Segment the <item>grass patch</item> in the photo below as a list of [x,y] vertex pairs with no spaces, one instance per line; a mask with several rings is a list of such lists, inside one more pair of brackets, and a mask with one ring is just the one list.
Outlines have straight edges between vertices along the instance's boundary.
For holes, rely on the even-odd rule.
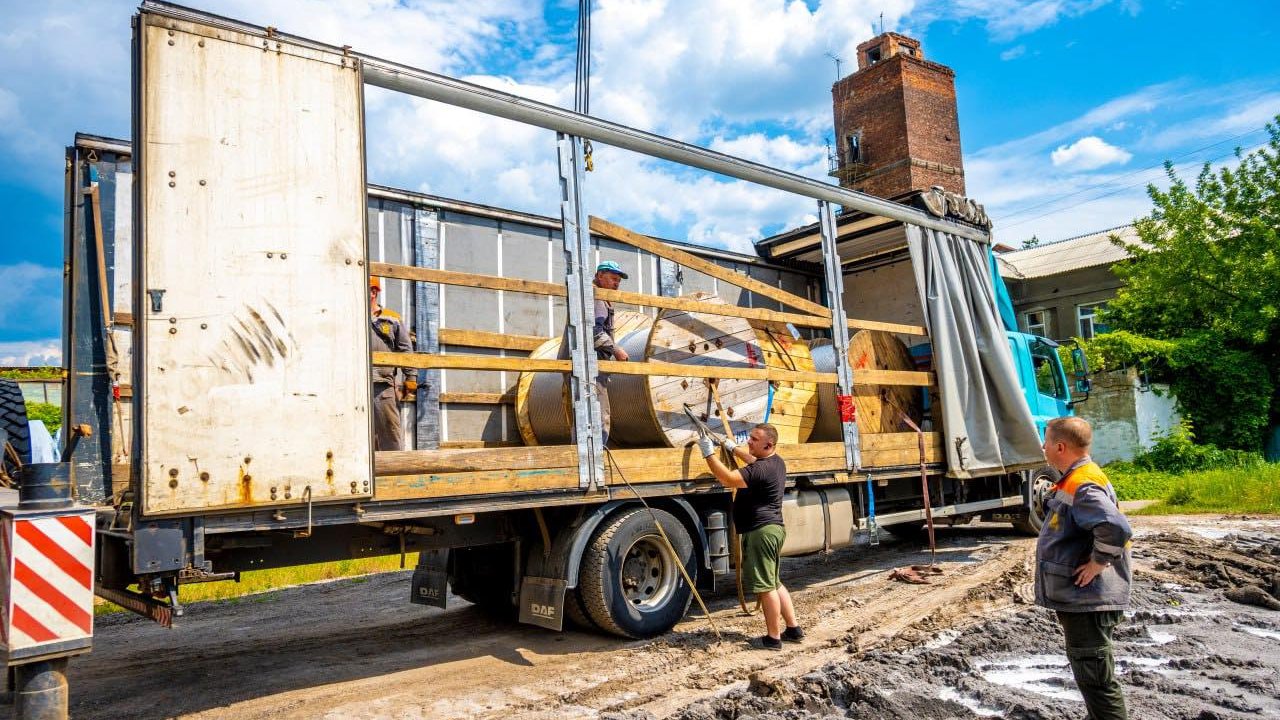
[[1280,464],[1266,463],[1254,466],[1200,470],[1178,473],[1142,470],[1130,466],[1108,467],[1106,471],[1121,500],[1151,499],[1158,502],[1134,514],[1154,515],[1208,513],[1241,514],[1280,514]]
[[[247,599],[257,602],[272,602],[279,596],[275,590],[314,582],[352,577],[358,582],[367,582],[367,578],[362,576],[400,570],[400,555],[394,555],[297,566],[292,567],[242,572],[240,583],[232,581],[180,585],[180,599],[183,604],[221,599],[235,603]],[[113,603],[98,599],[94,615],[100,615],[126,611]],[[417,561],[417,553],[408,553],[405,559],[405,568],[413,568]]]

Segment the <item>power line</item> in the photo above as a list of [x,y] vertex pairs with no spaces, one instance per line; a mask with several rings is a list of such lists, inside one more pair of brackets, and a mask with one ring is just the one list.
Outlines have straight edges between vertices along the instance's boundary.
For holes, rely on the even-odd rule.
[[[1061,206],[1061,201],[1082,193],[1107,187],[1126,177],[1163,169],[1163,164],[1141,169],[1093,186],[1026,208],[1011,214],[1007,217],[1017,217],[1038,208],[1050,205],[1060,205],[1049,211],[1011,223],[1001,223],[1001,228],[1005,230],[1106,198],[1140,185],[1146,184],[1150,181],[1146,179],[1120,186],[1113,190],[1069,205]],[[1180,159],[1261,131],[1261,129],[1252,131],[1176,156],[1175,160]],[[1232,151],[1209,158],[1206,162],[1212,163],[1235,154],[1235,148]]]
[[[1068,198],[1088,192],[1106,187],[1131,176],[1163,168],[1164,162],[1160,164],[1143,168],[1118,176],[1107,181],[1083,188],[1074,192],[1023,208],[1007,216],[1011,218],[1021,216],[1044,206],[1059,203]],[[1178,160],[1218,146],[1227,143],[1261,132],[1265,131],[1265,128],[1257,128],[1187,152],[1172,158]]]
[[[1072,204],[1056,208],[1032,217],[1002,226],[1001,230],[1005,230],[1075,208],[1110,197],[1124,191],[1148,183],[1147,179],[1119,187],[1112,191]],[[1234,149],[1230,152],[1211,158],[1205,162],[1212,163],[1230,156],[1234,154]],[[1143,172],[1146,172],[1157,168],[1149,168]]]

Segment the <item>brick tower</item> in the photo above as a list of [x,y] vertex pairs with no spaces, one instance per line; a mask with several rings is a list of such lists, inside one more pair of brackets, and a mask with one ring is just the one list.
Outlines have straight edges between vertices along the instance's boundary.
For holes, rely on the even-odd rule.
[[965,190],[953,69],[923,58],[919,41],[890,31],[858,45],[858,70],[832,85],[836,146],[831,173],[843,186],[881,197],[897,199],[938,186],[962,196]]

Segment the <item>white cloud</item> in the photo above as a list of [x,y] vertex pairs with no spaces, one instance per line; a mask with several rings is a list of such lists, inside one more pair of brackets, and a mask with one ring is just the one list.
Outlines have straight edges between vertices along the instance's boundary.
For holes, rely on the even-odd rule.
[[1026,45],[1019,45],[1002,52],[999,57],[1003,61],[1009,61],[1023,56],[1026,51]]
[[1087,136],[1069,145],[1061,145],[1051,152],[1051,159],[1054,166],[1078,170],[1092,170],[1112,164],[1124,164],[1132,158],[1132,154],[1121,148],[1109,144],[1097,136]]
[[[1000,0],[944,0],[929,5],[929,13],[961,20],[976,19],[984,21],[992,38],[998,41],[1006,41],[1055,24],[1062,19],[1083,16],[1109,4],[1111,0]],[[1136,14],[1139,8],[1135,2],[1124,2],[1124,9],[1131,14]]]
[[62,354],[61,341],[57,339],[48,339],[35,341],[0,342],[0,367],[60,366],[62,362]]

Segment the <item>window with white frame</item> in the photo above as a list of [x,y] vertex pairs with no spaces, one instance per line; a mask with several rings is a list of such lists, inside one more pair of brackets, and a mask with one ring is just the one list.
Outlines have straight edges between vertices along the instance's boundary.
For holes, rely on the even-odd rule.
[[1078,326],[1080,339],[1088,340],[1099,334],[1103,334],[1109,331],[1108,327],[1098,321],[1098,312],[1106,309],[1107,303],[1103,302],[1077,306]]
[[1041,310],[1027,312],[1025,315],[1027,333],[1043,337],[1047,337],[1047,324],[1046,311]]

